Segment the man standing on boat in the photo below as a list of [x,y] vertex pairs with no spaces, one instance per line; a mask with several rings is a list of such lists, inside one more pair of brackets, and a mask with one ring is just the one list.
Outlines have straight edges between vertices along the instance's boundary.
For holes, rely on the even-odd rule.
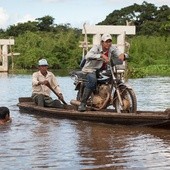
[[123,61],[124,59],[124,53],[121,53],[118,49],[117,47],[112,45],[112,38],[110,34],[105,33],[105,34],[102,35],[101,40],[101,44],[99,45],[94,45],[88,52],[85,57],[86,62],[85,63],[82,69],[82,70],[86,75],[87,83],[85,83],[85,86],[81,103],[78,108],[78,111],[82,111],[80,112],[86,111],[86,104],[89,97],[94,90],[95,90],[97,81],[96,71],[100,69],[101,70],[105,70],[109,61],[109,58],[110,56],[117,57],[121,60]]
[[[48,107],[63,108],[63,106],[60,101],[58,101],[61,100],[62,101],[64,100],[63,97],[61,90],[57,81],[53,73],[49,71],[48,70],[48,63],[46,59],[41,59],[40,61],[39,59],[38,65],[39,71],[33,73],[32,78],[32,98],[35,103],[39,106],[44,107]],[[51,89],[57,96],[58,96],[59,100],[57,100],[53,100],[50,96]]]

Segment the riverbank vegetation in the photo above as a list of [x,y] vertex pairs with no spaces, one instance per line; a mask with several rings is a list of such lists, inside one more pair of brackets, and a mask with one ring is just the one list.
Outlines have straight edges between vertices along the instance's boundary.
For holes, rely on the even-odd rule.
[[[128,41],[130,45],[128,64],[128,73],[129,77],[142,77],[155,75],[170,76],[170,27],[170,8],[165,5],[159,8],[154,5],[144,1],[141,5],[135,4],[131,6],[117,10],[107,16],[105,20],[97,24],[100,25],[126,25],[127,20],[131,24],[136,26],[136,35],[128,37]],[[50,16],[45,16],[41,18],[37,18],[34,22],[19,23],[16,25],[11,25],[5,30],[0,29],[0,39],[11,38],[15,38],[15,46],[9,49],[12,53],[18,52],[21,54],[13,58],[9,56],[10,62],[10,69],[13,61],[14,63],[14,70],[27,70],[36,69],[38,60],[43,57],[47,59],[51,69],[62,69],[66,70],[79,69],[79,64],[82,57],[82,48],[79,47],[80,41],[84,40],[81,29],[72,28],[70,24],[60,25],[54,24],[54,18]],[[89,36],[87,41],[92,42],[92,37]]]
[[131,45],[129,55],[130,53],[129,64],[129,71],[130,77],[142,77],[154,75],[157,76],[157,75],[164,76],[170,76],[170,44],[170,35],[169,37],[161,36],[137,36],[130,39],[130,43]]

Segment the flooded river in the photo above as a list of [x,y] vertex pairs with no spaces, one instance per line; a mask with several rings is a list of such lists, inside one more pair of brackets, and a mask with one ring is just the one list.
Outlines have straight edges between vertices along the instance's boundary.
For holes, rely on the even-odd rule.
[[[28,114],[21,112],[17,106],[18,98],[21,97],[31,96],[31,75],[9,75],[0,73],[0,106],[7,106],[10,110],[13,121],[10,125],[0,126],[0,169],[5,170],[14,170],[18,169],[25,170],[34,169],[38,170],[45,169],[51,169],[58,170],[62,169],[75,170],[85,169],[118,170],[159,170],[170,169],[170,130],[156,129],[140,127],[113,125],[76,120],[49,118],[38,115]],[[162,78],[158,77],[153,77],[154,78],[133,79],[129,81],[136,93],[138,101],[138,110],[159,110],[163,111],[170,106],[170,77],[166,77]],[[74,90],[73,81],[68,77],[58,77],[58,81],[62,87],[66,102],[68,102],[75,97],[76,93]],[[53,94],[52,97],[56,98]]]

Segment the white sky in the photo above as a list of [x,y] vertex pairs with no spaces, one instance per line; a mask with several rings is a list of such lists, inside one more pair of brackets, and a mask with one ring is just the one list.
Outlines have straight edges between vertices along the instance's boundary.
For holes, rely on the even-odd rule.
[[[0,0],[0,28],[5,29],[10,25],[17,24],[15,23],[22,22],[32,21],[36,18],[41,18],[47,15],[51,16],[55,19],[54,22],[56,24],[63,24],[70,23],[72,27],[78,28],[82,28],[82,27],[85,22],[91,25],[97,24],[97,23],[102,21],[111,13],[115,10],[120,10],[120,9],[134,4],[135,3],[141,5],[144,0]],[[154,4],[157,7],[164,5],[170,6],[170,0],[146,0],[146,2]]]

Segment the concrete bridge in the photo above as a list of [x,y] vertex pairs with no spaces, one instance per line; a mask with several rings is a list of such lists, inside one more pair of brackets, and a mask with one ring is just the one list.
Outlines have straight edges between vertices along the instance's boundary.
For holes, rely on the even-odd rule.
[[19,55],[16,53],[12,53],[11,48],[12,45],[14,45],[14,39],[0,39],[0,72],[8,72],[9,66],[8,61],[8,57],[11,56],[13,57],[15,55]]
[[[116,45],[119,50],[124,53],[125,51],[127,54],[130,47],[130,45],[126,40],[127,35],[135,35],[136,33],[136,28],[135,26],[131,26],[127,25],[123,26],[124,25],[120,26],[116,25],[117,26],[111,25],[96,25],[92,26],[84,24],[83,26],[82,33],[82,34],[86,35],[84,37],[84,41],[80,42],[82,44],[79,46],[83,48],[83,58],[86,53],[87,53],[88,49],[94,45],[100,44],[101,42],[101,38],[102,34],[107,33],[112,34],[110,35],[115,35],[117,36],[117,40],[115,45]],[[92,35],[93,37],[92,44],[89,44],[88,40],[87,39],[87,35]],[[120,69],[121,70],[117,71],[121,73],[125,71],[126,62],[124,62],[122,68],[120,65]]]
[[134,26],[123,26],[105,25],[96,25],[92,26],[84,24],[83,26],[82,33],[83,34],[85,34],[85,38],[83,43],[82,41],[83,46],[82,44],[81,47],[86,48],[93,46],[88,44],[87,39],[87,35],[89,34],[93,35],[93,40],[92,44],[94,45],[96,44],[100,44],[101,39],[101,35],[105,33],[108,33],[112,35],[116,35],[117,36],[117,40],[116,44],[120,51],[125,52],[125,48],[127,44],[126,39],[126,35],[135,35],[136,33],[136,27]]

